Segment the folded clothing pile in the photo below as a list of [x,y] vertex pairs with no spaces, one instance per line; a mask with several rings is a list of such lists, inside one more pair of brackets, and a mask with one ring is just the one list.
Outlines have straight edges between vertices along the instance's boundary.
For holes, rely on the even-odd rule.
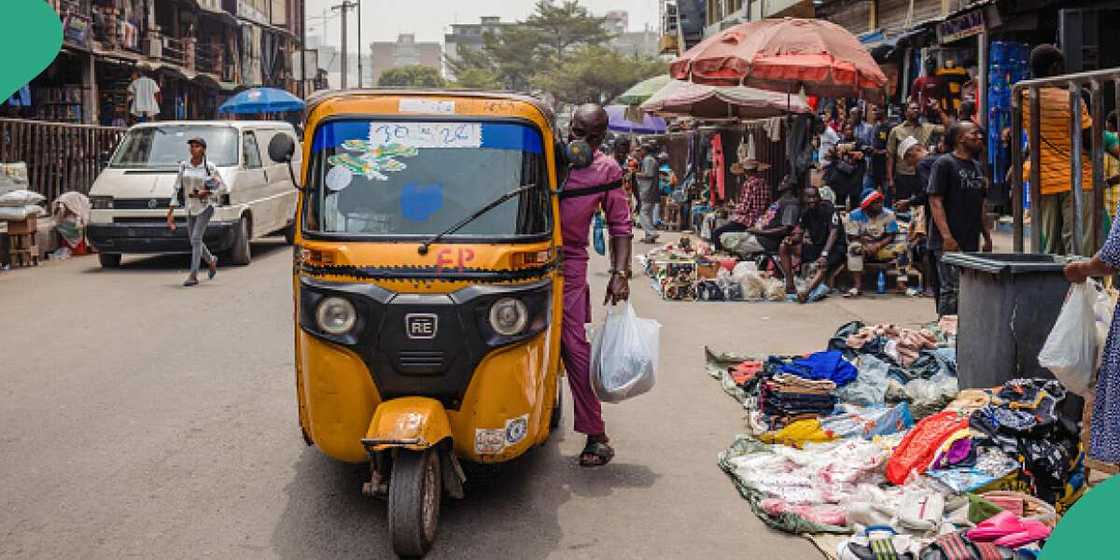
[[787,420],[784,424],[800,419],[814,418],[831,414],[839,399],[834,395],[836,384],[826,380],[812,381],[790,375],[778,375],[762,383],[759,398],[759,407],[764,415]]
[[835,384],[833,389],[846,385],[856,380],[858,373],[857,368],[843,358],[843,354],[838,351],[826,351],[815,353],[783,365],[780,371],[809,380],[828,380]]
[[1051,504],[1075,495],[1082,489],[1085,481],[1077,427],[1058,415],[1057,408],[1066,396],[1066,391],[1058,381],[1044,379],[1015,379],[1007,382],[992,394],[990,403],[971,412],[968,425],[976,432],[985,436],[985,443],[997,447],[1007,454],[1018,458],[1036,496]]
[[889,324],[879,324],[871,327],[864,327],[848,337],[846,341],[848,347],[854,349],[861,349],[870,344],[881,345],[884,352],[893,357],[897,353],[897,360],[899,364],[905,367],[912,365],[919,356],[922,350],[937,348],[939,341],[933,333],[925,329],[919,330],[904,328]]

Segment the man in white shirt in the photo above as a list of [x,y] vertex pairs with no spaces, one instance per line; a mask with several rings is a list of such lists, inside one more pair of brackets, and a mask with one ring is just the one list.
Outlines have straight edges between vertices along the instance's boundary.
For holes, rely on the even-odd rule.
[[132,74],[132,81],[128,87],[128,95],[130,106],[130,113],[135,116],[138,122],[145,122],[155,119],[160,112],[158,96],[161,90],[156,82],[147,76],[142,76],[139,71],[134,70]]

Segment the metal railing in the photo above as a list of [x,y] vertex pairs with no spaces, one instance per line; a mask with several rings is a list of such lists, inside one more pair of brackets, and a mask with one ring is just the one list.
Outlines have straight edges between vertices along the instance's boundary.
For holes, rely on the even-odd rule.
[[166,61],[182,66],[186,65],[186,52],[183,40],[181,39],[169,36],[162,36],[163,44],[161,54],[161,58]]
[[1083,190],[1082,165],[1083,154],[1081,116],[1083,90],[1089,89],[1089,111],[1092,120],[1090,156],[1092,167],[1092,196],[1093,210],[1090,220],[1093,250],[1099,249],[1103,241],[1104,196],[1106,187],[1104,175],[1104,116],[1102,83],[1110,81],[1115,85],[1117,107],[1120,107],[1120,68],[1107,69],[1017,82],[1012,89],[1012,118],[1011,129],[1012,159],[1011,186],[1014,211],[1014,250],[1022,253],[1024,248],[1024,226],[1022,173],[1023,91],[1028,92],[1027,101],[1031,117],[1029,130],[1031,237],[1031,253],[1043,253],[1042,238],[1041,195],[1041,111],[1040,92],[1042,88],[1059,87],[1069,91],[1070,181],[1073,203],[1073,253],[1078,252],[1086,235],[1083,209],[1086,202]]
[[25,162],[27,166],[29,189],[46,197],[48,204],[64,192],[77,191],[87,195],[92,184],[127,130],[122,128],[67,124],[0,118],[0,162]]
[[219,76],[223,76],[223,48],[220,46],[213,46],[200,43],[196,45],[195,66],[197,71],[209,73]]

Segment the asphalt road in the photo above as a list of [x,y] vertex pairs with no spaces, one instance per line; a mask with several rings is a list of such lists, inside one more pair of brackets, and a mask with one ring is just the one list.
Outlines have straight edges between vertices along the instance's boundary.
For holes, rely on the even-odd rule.
[[[120,270],[104,271],[88,256],[0,274],[0,464],[0,558],[391,558],[384,503],[360,495],[367,468],[335,463],[303,443],[298,430],[294,387],[290,249],[276,241],[254,244],[254,262],[248,267],[223,267],[215,280],[187,290],[181,287],[187,259],[179,257],[127,258]],[[750,352],[802,352],[820,349],[837,325],[856,318],[908,324],[933,318],[930,300],[830,300],[814,305],[661,303],[641,278],[633,286],[638,312],[664,324],[658,385],[651,394],[606,408],[607,424],[618,454],[609,467],[583,470],[575,462],[583,441],[572,432],[570,408],[565,413],[564,429],[548,445],[503,468],[496,478],[470,481],[465,501],[446,500],[433,558],[819,558],[819,553],[805,540],[769,530],[754,516],[716,464],[716,454],[730,443],[741,425],[741,410],[703,371],[703,346]],[[601,295],[607,262],[598,258],[593,265],[593,289]]]

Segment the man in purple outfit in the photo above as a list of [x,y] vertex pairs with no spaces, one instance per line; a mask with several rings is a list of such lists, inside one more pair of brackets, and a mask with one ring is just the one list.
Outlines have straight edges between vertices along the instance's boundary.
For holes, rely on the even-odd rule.
[[628,197],[621,185],[623,171],[616,161],[599,150],[607,130],[609,116],[600,105],[588,104],[575,109],[569,132],[569,142],[587,142],[594,156],[589,165],[571,170],[560,196],[560,206],[563,241],[564,309],[561,352],[573,399],[576,431],[587,435],[587,442],[580,456],[580,466],[591,467],[606,465],[613,457],[614,453],[605,431],[600,402],[592,390],[590,382],[590,347],[584,326],[591,321],[591,304],[588,280],[588,244],[591,222],[596,211],[602,207],[609,227],[612,269],[604,304],[625,301],[629,296],[629,286],[632,230]]

